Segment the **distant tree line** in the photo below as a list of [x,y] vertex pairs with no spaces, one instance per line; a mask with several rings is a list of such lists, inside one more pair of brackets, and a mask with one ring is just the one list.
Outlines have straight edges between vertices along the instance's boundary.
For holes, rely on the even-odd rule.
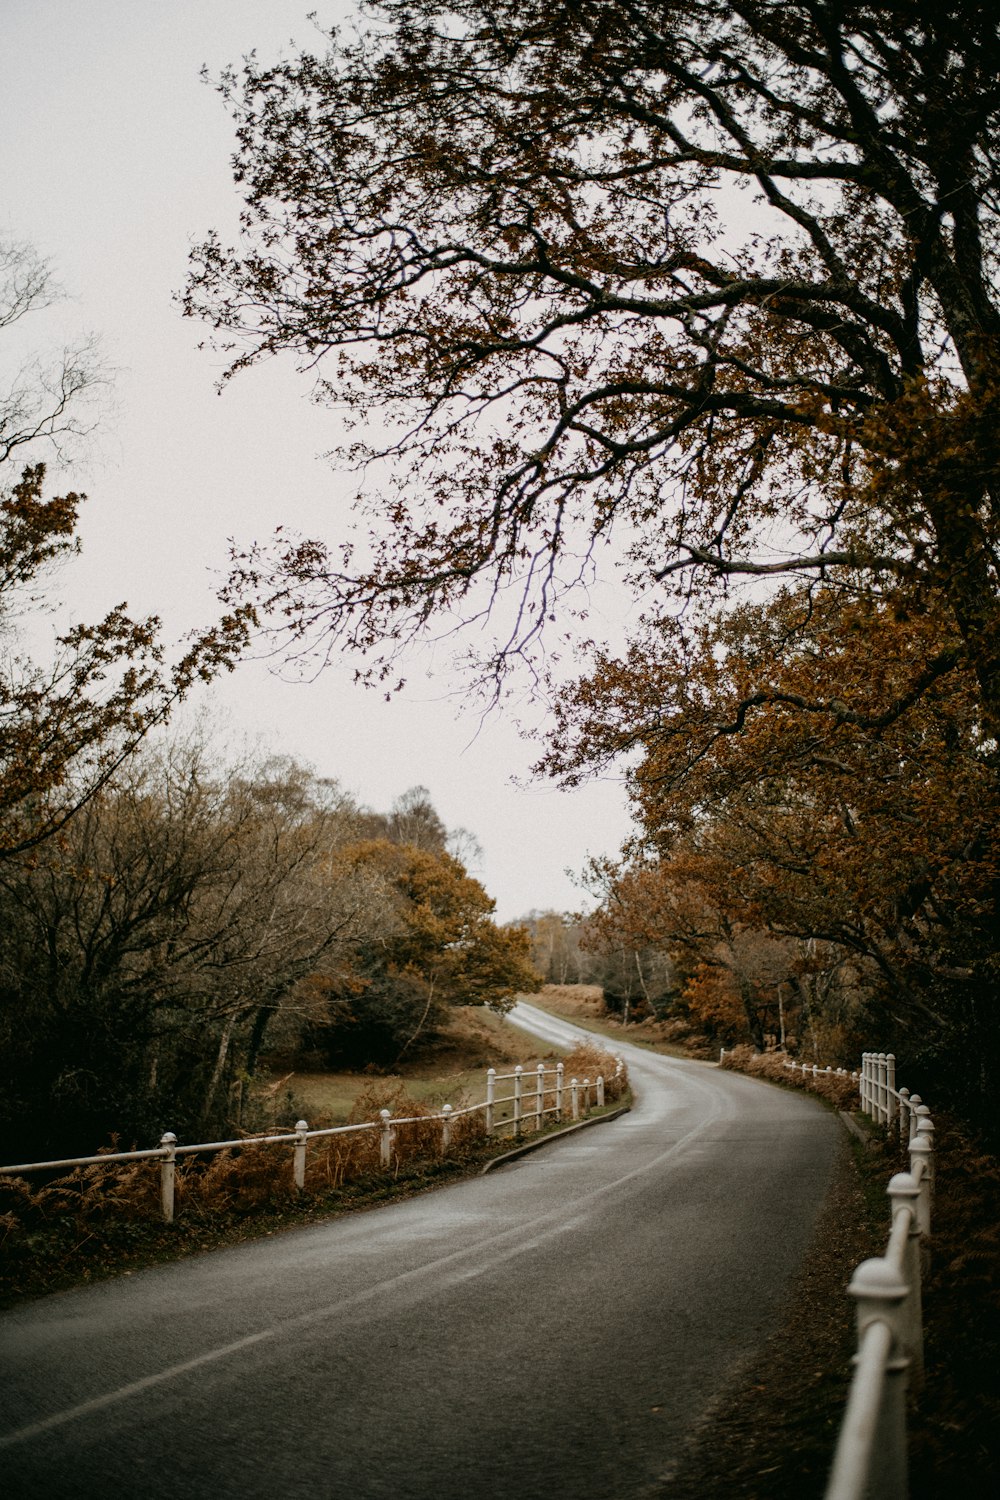
[[[117,1133],[124,1142],[151,1141],[168,1126],[190,1140],[260,1123],[271,1056],[290,1066],[389,1067],[434,1038],[455,1003],[508,1007],[517,991],[534,987],[525,936],[494,924],[492,900],[446,848],[446,834],[429,802],[409,796],[384,817],[360,809],[333,784],[284,759],[219,765],[209,746],[192,737],[137,751],[55,836],[29,853],[0,862],[0,1129],[5,1160],[88,1150]],[[406,803],[435,838],[410,844],[413,823],[398,816]]]
[[674,965],[666,952],[643,938],[633,942],[631,934],[616,931],[604,922],[601,910],[589,916],[574,913],[535,910],[517,923],[528,933],[532,965],[542,982],[558,986],[581,984],[600,986],[607,1012],[620,1016],[624,1023],[665,1015],[676,992]]

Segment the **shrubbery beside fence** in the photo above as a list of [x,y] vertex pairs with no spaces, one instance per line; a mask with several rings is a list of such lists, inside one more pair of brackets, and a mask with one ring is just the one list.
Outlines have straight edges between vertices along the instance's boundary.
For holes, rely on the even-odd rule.
[[747,1044],[720,1051],[720,1066],[734,1069],[775,1082],[797,1086],[817,1093],[842,1110],[857,1105],[859,1090],[859,1074],[840,1068],[822,1067],[795,1062],[779,1051],[757,1053]]
[[[199,1170],[195,1175],[185,1174],[182,1193],[193,1196],[218,1188],[235,1175],[244,1178],[251,1199],[257,1179],[265,1198],[267,1181],[274,1192],[274,1172],[263,1164],[276,1147],[289,1151],[291,1186],[300,1191],[314,1184],[327,1191],[366,1174],[396,1170],[403,1159],[438,1157],[509,1128],[517,1138],[528,1130],[540,1130],[547,1121],[575,1120],[623,1094],[628,1084],[623,1061],[591,1048],[578,1051],[585,1063],[603,1061],[606,1073],[565,1078],[565,1064],[526,1070],[521,1066],[500,1075],[492,1067],[486,1074],[485,1099],[473,1104],[399,1116],[383,1107],[375,1118],[357,1123],[311,1130],[305,1120],[299,1120],[292,1131],[250,1136],[224,1141],[179,1144],[173,1132],[165,1132],[158,1147],[130,1152],[105,1151],[91,1156],[0,1167],[0,1178],[17,1179],[32,1174],[74,1170],[75,1178],[49,1185],[64,1191],[79,1183],[80,1169],[98,1169],[102,1179],[109,1169],[128,1164],[159,1163],[159,1208],[165,1222],[173,1222],[177,1203],[178,1169],[187,1157]],[[151,1196],[140,1188],[131,1198]],[[508,1084],[510,1092],[496,1091]]]

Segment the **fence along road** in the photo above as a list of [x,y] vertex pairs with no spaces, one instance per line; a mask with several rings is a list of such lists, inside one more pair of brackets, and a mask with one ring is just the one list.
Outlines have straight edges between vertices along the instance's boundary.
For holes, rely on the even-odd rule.
[[[805,1095],[771,1089],[739,1075],[622,1046],[639,1097],[631,1114],[535,1152],[496,1172],[424,1196],[27,1304],[0,1318],[0,1466],[6,1496],[89,1497],[349,1497],[353,1500],[458,1500],[511,1493],[532,1500],[625,1500],[655,1494],[695,1424],[765,1334],[799,1261],[828,1182],[841,1128],[834,1115]],[[551,1041],[571,1041],[576,1029],[522,1003],[515,1021]]]

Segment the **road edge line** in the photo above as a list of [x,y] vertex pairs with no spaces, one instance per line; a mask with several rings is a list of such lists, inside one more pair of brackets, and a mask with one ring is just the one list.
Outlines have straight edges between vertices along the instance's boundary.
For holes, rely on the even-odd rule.
[[528,1153],[565,1138],[581,1130],[615,1120],[631,1110],[631,1105],[624,1105],[610,1113],[581,1121],[564,1129],[527,1142],[489,1161],[482,1169],[480,1175],[485,1175],[497,1168]]

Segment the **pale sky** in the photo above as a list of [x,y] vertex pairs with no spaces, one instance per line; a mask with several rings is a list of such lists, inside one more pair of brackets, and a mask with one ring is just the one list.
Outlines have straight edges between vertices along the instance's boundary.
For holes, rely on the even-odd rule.
[[[351,12],[345,0],[20,0],[0,0],[4,79],[0,108],[0,237],[29,240],[49,259],[71,300],[36,318],[24,333],[53,348],[88,330],[100,336],[105,360],[116,372],[113,401],[99,437],[79,459],[72,483],[90,496],[81,528],[85,554],[61,580],[64,605],[89,620],[125,598],[134,613],[160,613],[170,640],[217,615],[214,586],[226,567],[227,539],[265,540],[279,523],[334,542],[342,535],[353,482],[320,459],[337,441],[336,417],[310,404],[308,381],[287,364],[251,372],[216,395],[220,358],[196,347],[207,331],[181,318],[171,299],[184,283],[188,250],[211,226],[231,235],[238,206],[228,169],[232,128],[220,97],[198,77],[203,63],[213,75],[254,48],[262,61],[321,43],[306,13],[315,8],[323,25]],[[264,736],[271,749],[305,760],[371,807],[383,810],[408,786],[425,785],[447,826],[469,828],[485,849],[480,876],[506,921],[537,908],[574,909],[586,901],[564,871],[580,869],[588,854],[614,853],[629,829],[622,786],[608,779],[568,794],[543,783],[519,788],[540,748],[522,740],[510,716],[480,720],[460,710],[462,682],[441,648],[410,666],[408,689],[390,704],[353,684],[351,661],[336,665],[311,684],[280,681],[261,663],[248,663],[204,698],[236,732]],[[612,630],[625,600],[609,588],[604,605]]]

